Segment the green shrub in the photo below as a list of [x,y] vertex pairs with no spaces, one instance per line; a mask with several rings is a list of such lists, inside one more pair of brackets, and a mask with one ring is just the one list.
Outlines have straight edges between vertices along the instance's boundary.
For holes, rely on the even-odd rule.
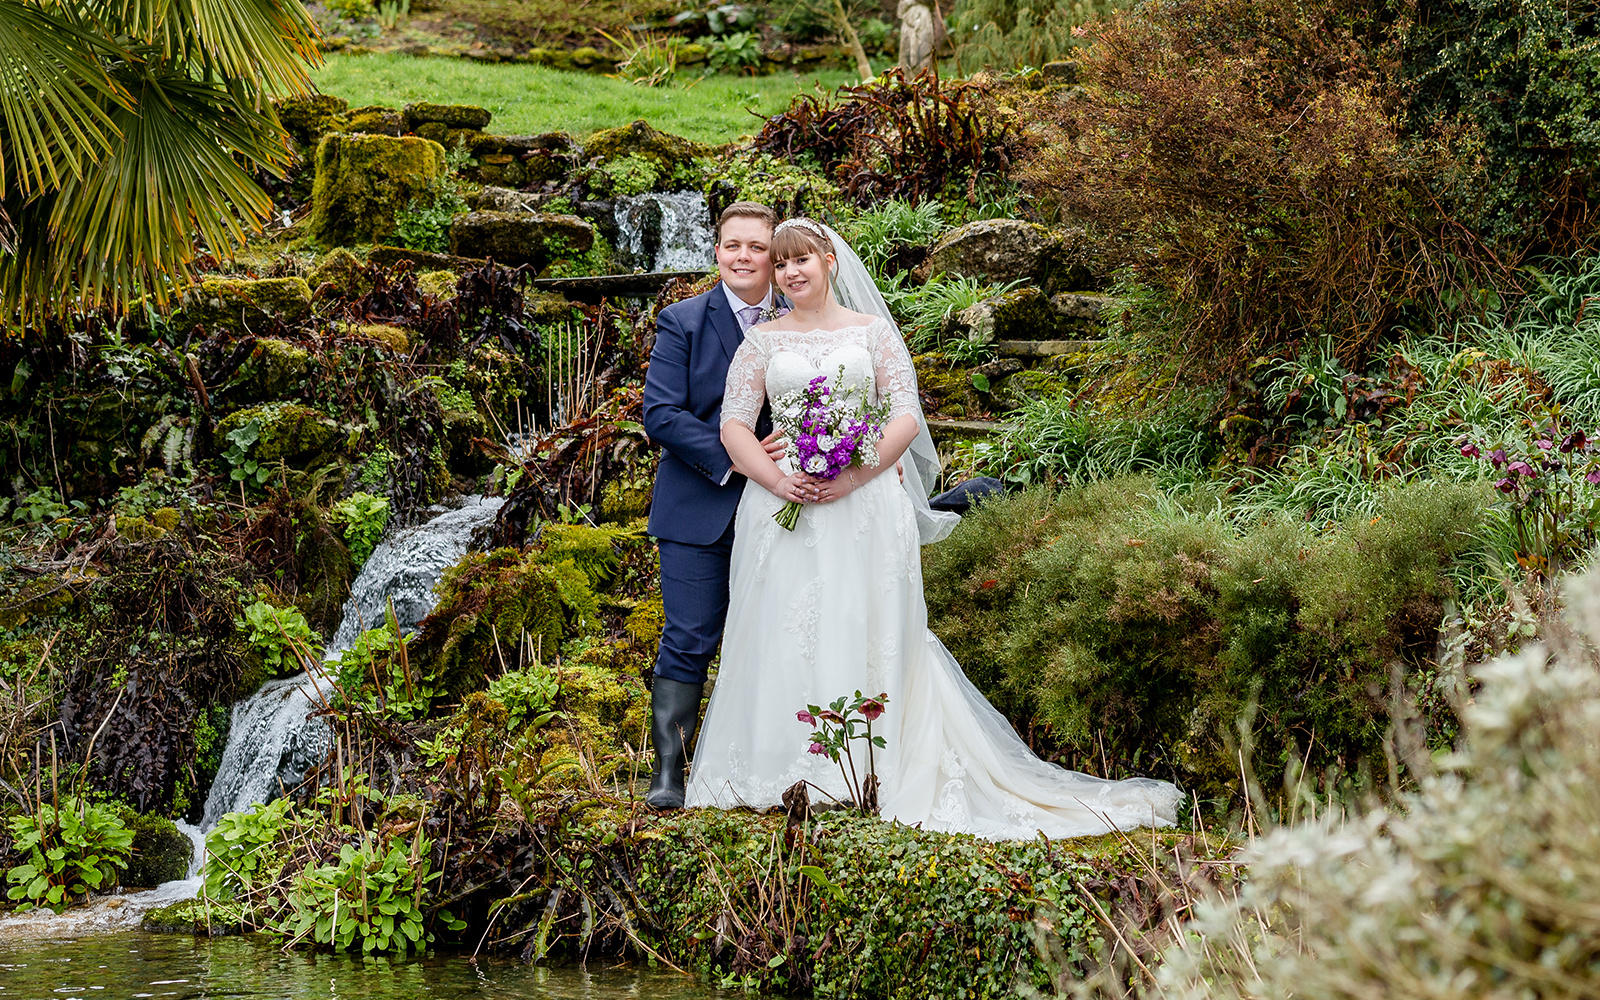
[[749,31],[737,31],[721,37],[710,37],[704,41],[708,46],[708,62],[711,69],[716,72],[740,71],[760,66],[762,54],[759,36]]
[[364,492],[357,492],[335,504],[331,511],[334,520],[343,523],[343,537],[348,547],[353,561],[358,568],[363,565],[381,538],[387,525],[390,511],[389,499]]
[[430,673],[412,667],[404,638],[398,636],[392,615],[388,624],[360,633],[350,648],[341,653],[337,662],[334,704],[336,708],[357,711],[399,722],[411,721],[426,716],[440,693],[439,686]]
[[944,338],[943,333],[946,322],[963,310],[984,300],[1002,294],[1020,285],[1020,281],[1001,284],[987,284],[978,279],[937,274],[920,286],[904,286],[898,281],[883,288],[886,302],[899,320],[909,348],[915,353],[938,349],[959,351],[961,360],[972,360],[982,352],[982,345],[965,345],[957,338]]
[[931,624],[975,681],[1025,729],[1039,723],[1077,766],[1162,774],[1210,799],[1238,794],[1237,723],[1251,711],[1256,767],[1270,786],[1300,753],[1350,773],[1381,766],[1390,664],[1414,673],[1432,663],[1444,602],[1454,591],[1445,569],[1482,521],[1487,491],[1478,485],[1423,482],[1394,489],[1380,499],[1377,516],[1356,518],[1324,533],[1280,518],[1237,529],[1218,495],[1196,493],[1174,500],[1146,479],[1117,479],[1056,492],[1039,487],[981,504],[925,561]]
[[[395,240],[400,246],[431,252],[445,252],[449,250],[449,230],[451,221],[468,209],[459,181],[454,172],[447,172],[432,183],[427,194],[413,198],[396,215]],[[465,149],[451,150],[448,158],[451,171],[460,170],[470,158]]]
[[264,880],[275,879],[287,855],[287,845],[283,843],[283,833],[292,822],[293,800],[281,798],[248,812],[225,813],[206,837],[206,858],[203,869],[203,890],[209,898],[221,901],[237,900],[251,892]]
[[245,632],[245,640],[251,649],[262,661],[271,676],[298,671],[304,667],[303,660],[315,661],[320,658],[321,643],[301,611],[295,607],[278,607],[265,601],[257,600],[246,606],[236,625]]
[[931,244],[944,228],[940,203],[930,201],[916,206],[903,199],[890,199],[882,203],[853,213],[842,225],[844,236],[872,273],[881,281],[889,277],[893,270],[891,264],[899,253]]
[[63,799],[59,808],[43,802],[34,813],[11,817],[8,824],[13,852],[24,860],[6,871],[7,898],[17,902],[18,911],[45,905],[58,912],[89,892],[114,885],[119,872],[127,867],[134,835],[113,808],[92,804],[71,797]]
[[487,692],[490,697],[504,706],[507,713],[506,730],[515,735],[528,727],[541,728],[554,717],[556,701],[560,693],[559,680],[552,671],[539,663],[520,670],[509,672],[491,681]]
[[408,849],[400,843],[381,844],[378,833],[369,832],[357,843],[340,845],[336,862],[303,868],[294,875],[287,897],[287,912],[275,922],[275,930],[298,939],[307,939],[337,950],[406,954],[426,950],[434,935],[425,929],[422,905],[430,875],[429,841],[421,837],[420,833]]
[[1433,185],[1461,217],[1515,256],[1533,250],[1559,253],[1594,245],[1596,187],[1600,180],[1600,133],[1594,126],[1600,111],[1600,56],[1594,41],[1600,29],[1600,11],[1590,4],[1456,0],[1424,6],[1406,38],[1406,70],[1411,118],[1418,128],[1434,127],[1441,121],[1454,125],[1470,153],[1469,169],[1438,173]]
[[[1071,992],[1073,997],[1236,999],[1290,996],[1332,1000],[1393,995],[1396,983],[1407,983],[1405,994],[1447,1000],[1541,997],[1569,1000],[1600,995],[1600,973],[1588,944],[1600,931],[1592,893],[1600,871],[1600,757],[1593,752],[1600,710],[1593,646],[1569,639],[1509,656],[1474,671],[1483,685],[1463,708],[1465,740],[1437,766],[1413,745],[1404,758],[1419,786],[1389,808],[1374,802],[1353,816],[1335,815],[1274,831],[1242,853],[1246,875],[1241,892],[1214,895],[1141,940],[1137,970],[1117,962]],[[1578,632],[1591,643],[1600,638],[1596,601],[1600,580],[1591,574],[1571,580],[1566,591]]]

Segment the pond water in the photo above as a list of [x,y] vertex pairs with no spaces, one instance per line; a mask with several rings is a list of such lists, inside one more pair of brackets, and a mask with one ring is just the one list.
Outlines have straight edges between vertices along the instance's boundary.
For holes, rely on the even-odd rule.
[[518,998],[522,1000],[594,1000],[638,997],[653,1000],[705,1000],[736,995],[697,983],[692,977],[631,967],[538,967],[505,960],[441,956],[404,961],[281,951],[269,941],[235,937],[210,940],[130,931],[75,938],[0,940],[0,1000],[60,1000],[65,997],[105,1000],[139,998],[317,1000],[455,1000],[463,998]]

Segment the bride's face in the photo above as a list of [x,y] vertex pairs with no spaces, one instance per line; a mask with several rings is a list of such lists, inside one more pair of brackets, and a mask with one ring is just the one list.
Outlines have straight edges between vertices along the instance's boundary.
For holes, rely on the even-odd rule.
[[828,279],[834,260],[833,255],[808,252],[774,263],[774,280],[779,289],[798,307],[818,308],[825,302],[829,287]]

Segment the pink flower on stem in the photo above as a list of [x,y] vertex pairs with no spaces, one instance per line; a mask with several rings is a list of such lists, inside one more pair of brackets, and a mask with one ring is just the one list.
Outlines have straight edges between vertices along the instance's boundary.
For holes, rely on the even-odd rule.
[[1538,472],[1526,461],[1518,460],[1508,464],[1506,468],[1508,472],[1530,478],[1535,478]]
[[1497,468],[1506,464],[1507,460],[1507,456],[1504,450],[1498,448],[1491,452],[1488,457],[1491,463]]
[[826,749],[822,743],[818,742],[812,742],[808,749],[808,753],[819,755],[826,753]]
[[885,709],[883,703],[875,699],[869,699],[862,704],[860,711],[863,717],[869,721],[874,721],[882,714]]
[[820,711],[820,718],[826,721],[837,723],[844,722],[843,717],[831,709],[824,709]]
[[1593,485],[1600,485],[1600,469],[1591,469],[1584,477],[1586,481]]
[[1506,477],[1498,481],[1494,484],[1496,489],[1503,493],[1509,494],[1515,490],[1516,487],[1514,478]]
[[806,710],[801,710],[796,713],[797,720],[803,723],[810,725],[815,726],[817,722],[817,718],[810,712]]
[[1461,446],[1460,453],[1464,456],[1470,458],[1478,458],[1481,454],[1480,450],[1476,444],[1470,442]]

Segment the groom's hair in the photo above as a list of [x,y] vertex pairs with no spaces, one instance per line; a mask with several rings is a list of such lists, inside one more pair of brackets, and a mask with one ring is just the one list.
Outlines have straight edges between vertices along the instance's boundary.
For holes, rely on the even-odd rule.
[[775,227],[777,222],[776,213],[766,205],[749,201],[738,201],[727,206],[719,216],[716,226],[715,237],[719,243],[723,226],[732,219],[741,217],[758,219],[766,224],[769,230]]

